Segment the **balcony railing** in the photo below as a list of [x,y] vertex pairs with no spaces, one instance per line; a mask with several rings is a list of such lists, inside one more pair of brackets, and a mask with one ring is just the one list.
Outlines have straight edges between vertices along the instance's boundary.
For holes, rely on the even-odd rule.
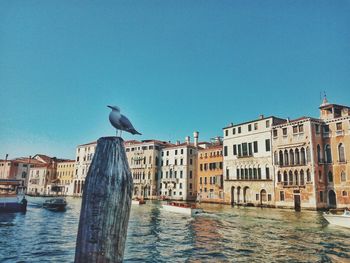
[[344,131],[342,130],[337,130],[336,132],[336,136],[344,136]]
[[243,154],[239,155],[238,153],[237,158],[249,158],[255,156],[253,154],[241,155]]

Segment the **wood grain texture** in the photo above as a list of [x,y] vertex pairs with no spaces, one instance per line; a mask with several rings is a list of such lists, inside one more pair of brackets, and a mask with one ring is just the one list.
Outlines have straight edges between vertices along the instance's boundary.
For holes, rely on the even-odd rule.
[[76,246],[75,263],[110,262],[122,262],[123,258],[132,198],[133,183],[125,152],[123,139],[117,137],[103,137],[98,140],[96,150],[88,173],[85,182]]

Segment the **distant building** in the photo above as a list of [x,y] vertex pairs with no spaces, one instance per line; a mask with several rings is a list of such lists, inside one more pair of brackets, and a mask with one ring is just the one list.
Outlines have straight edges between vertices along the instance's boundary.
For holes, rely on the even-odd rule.
[[298,210],[302,208],[311,209],[319,209],[327,207],[326,199],[324,195],[327,183],[322,163],[318,163],[317,149],[324,147],[321,131],[322,121],[320,120],[308,117],[303,117],[298,119],[285,122],[274,126],[272,132],[272,142],[274,155],[276,198],[276,207],[294,208]]
[[146,199],[157,199],[157,182],[160,163],[161,155],[161,149],[172,144],[168,144],[170,143],[155,140],[151,140],[137,141],[134,140],[130,141],[125,141],[125,147],[126,153],[130,169],[133,179],[134,186],[133,197],[142,197]]
[[93,158],[95,151],[97,143],[96,141],[85,144],[79,145],[78,145],[76,149],[75,170],[73,184],[72,189],[73,187],[73,195],[76,196],[82,196],[85,180],[87,174]]
[[197,201],[204,202],[222,203],[224,201],[223,182],[223,149],[222,142],[219,138],[217,141],[205,147],[198,150],[197,161]]
[[161,154],[161,167],[159,177],[158,193],[161,198],[175,200],[195,200],[197,196],[197,183],[196,179],[197,171],[197,152],[199,144],[198,141],[198,132],[194,132],[194,143],[189,142],[191,137],[187,136],[184,143],[177,142],[176,144],[163,148]]
[[75,160],[66,160],[68,161],[59,162],[57,165],[57,182],[56,180],[57,185],[63,189],[62,193],[66,195],[73,195],[74,188],[73,190],[74,183],[73,183],[75,171]]
[[241,205],[265,205],[274,206],[274,169],[272,161],[272,149],[271,134],[272,126],[286,121],[272,116],[265,118],[261,115],[259,119],[243,123],[233,125],[223,128],[224,136],[223,144],[224,162],[224,181],[225,203]]
[[[323,129],[318,132],[322,133],[323,141],[323,148],[320,144],[319,153],[320,165],[323,169],[324,178],[327,182],[327,188],[323,195],[324,200],[327,199],[327,207],[333,207],[342,208],[350,206],[350,107],[336,104],[330,104],[325,98],[320,108],[320,117],[324,122]],[[322,195],[320,191],[319,196]]]

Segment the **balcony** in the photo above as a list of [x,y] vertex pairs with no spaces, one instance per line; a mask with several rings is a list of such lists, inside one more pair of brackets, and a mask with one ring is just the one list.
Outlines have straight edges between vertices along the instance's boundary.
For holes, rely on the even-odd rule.
[[242,155],[237,155],[237,158],[241,159],[242,158],[250,158],[255,156],[252,154],[243,155],[241,154]]
[[323,132],[323,138],[330,138],[331,136],[330,137],[330,132]]
[[336,132],[336,136],[344,136],[344,130],[337,130]]

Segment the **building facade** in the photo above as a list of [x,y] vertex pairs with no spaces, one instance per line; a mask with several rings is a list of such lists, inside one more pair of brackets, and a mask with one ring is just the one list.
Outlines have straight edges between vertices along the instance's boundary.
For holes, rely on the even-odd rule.
[[95,142],[91,142],[86,144],[78,145],[76,149],[75,170],[73,184],[72,189],[73,187],[73,195],[76,196],[82,196],[85,180],[86,177],[94,155],[97,143],[96,140]]
[[224,199],[223,178],[223,149],[222,142],[218,140],[218,142],[210,145],[205,148],[198,149],[197,162],[197,190],[198,196],[197,200],[201,202],[223,203]]
[[75,169],[75,160],[66,160],[68,161],[59,162],[57,165],[57,183],[62,189],[63,187],[62,192],[66,195],[73,195],[73,188],[74,182],[73,184],[74,179]]
[[159,196],[164,199],[177,200],[196,200],[197,196],[196,182],[197,165],[198,135],[198,132],[194,132],[194,143],[189,142],[191,137],[187,136],[184,143],[177,142],[175,145],[164,147],[161,152],[161,165],[158,182]]
[[170,143],[155,140],[151,140],[137,141],[134,140],[130,141],[125,141],[125,148],[128,161],[134,184],[133,197],[134,198],[157,199],[157,182],[160,164],[161,154],[161,150],[165,147],[171,145]]
[[273,125],[285,122],[285,120],[271,116],[266,118],[262,116],[256,120],[244,123],[233,125],[223,128],[224,133],[223,148],[224,157],[223,158],[225,203],[241,205],[255,205],[274,206],[274,169],[272,159],[272,151],[271,132]]

